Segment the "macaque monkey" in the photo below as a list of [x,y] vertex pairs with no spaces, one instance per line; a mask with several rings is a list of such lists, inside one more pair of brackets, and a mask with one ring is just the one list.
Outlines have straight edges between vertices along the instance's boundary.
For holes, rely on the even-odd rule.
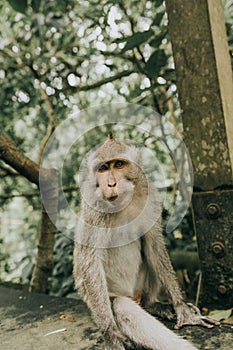
[[[94,320],[101,331],[105,342],[105,350],[124,350],[126,346],[138,345],[153,350],[196,350],[193,345],[180,337],[166,327],[146,310],[150,310],[153,315],[162,314],[158,308],[157,296],[161,287],[165,290],[173,306],[176,316],[176,330],[185,325],[201,325],[209,328],[218,323],[201,315],[199,309],[191,304],[185,304],[176,279],[164,242],[159,219],[161,212],[157,191],[152,188],[139,164],[139,150],[134,146],[117,142],[111,133],[108,140],[89,156],[87,164],[87,173],[81,190],[82,194],[82,201],[80,214],[75,235],[74,262],[74,273],[75,285],[91,311]],[[171,311],[166,311],[164,315],[171,318]]]

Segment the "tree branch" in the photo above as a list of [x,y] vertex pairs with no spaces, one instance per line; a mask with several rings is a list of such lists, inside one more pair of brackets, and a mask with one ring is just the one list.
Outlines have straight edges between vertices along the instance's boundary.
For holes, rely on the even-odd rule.
[[49,118],[49,124],[47,128],[47,132],[42,141],[40,147],[38,158],[38,164],[40,164],[42,159],[42,155],[46,145],[50,137],[55,129],[55,119],[53,107],[48,96],[46,92],[41,86],[41,79],[37,72],[33,67],[32,63],[31,65],[28,66],[28,67],[33,74],[35,78],[39,81],[39,89],[42,96],[44,100],[47,107]]
[[34,192],[30,193],[25,193],[9,194],[4,194],[2,195],[1,193],[0,197],[5,200],[16,198],[21,198],[19,197],[28,198],[39,197],[40,195],[40,193],[38,192]]
[[78,91],[86,91],[97,88],[103,85],[114,81],[130,75],[131,74],[135,72],[134,70],[127,70],[122,72],[115,74],[117,75],[111,76],[109,77],[102,80],[101,80],[89,85],[79,86],[77,88]]
[[1,168],[0,175],[3,178],[4,177],[10,176],[17,177],[21,175],[17,172],[13,170],[9,167],[5,166],[2,164],[0,164],[0,170]]
[[181,134],[179,130],[178,124],[175,116],[173,100],[172,101],[173,96],[169,94],[165,87],[161,86],[159,89],[164,96],[166,100],[165,99],[165,103],[167,103],[167,106],[170,113],[172,123],[174,126],[176,130],[179,135],[180,139],[183,139],[183,136]]
[[[130,25],[130,27],[132,34],[135,34],[135,23],[133,17],[131,17],[128,13],[126,8],[123,3],[119,3],[119,6],[124,13],[128,20]],[[141,58],[143,63],[145,64],[146,63],[145,60],[143,53],[139,46],[137,46],[136,49],[138,52]],[[133,48],[134,55],[136,58],[135,54],[135,51]]]
[[[38,197],[40,196],[40,192],[36,191],[38,192],[19,193],[11,194],[5,194],[1,195],[1,198],[6,199],[11,199],[20,197],[29,198]],[[63,187],[63,188],[59,190],[61,190],[68,193],[74,191],[79,191],[79,187],[75,185],[73,186]]]
[[52,105],[46,92],[41,86],[40,82],[39,84],[40,88],[40,91],[45,101],[45,103],[47,106],[49,118],[49,124],[47,128],[47,132],[42,141],[40,147],[38,159],[38,163],[40,164],[42,159],[43,152],[50,137],[55,129],[55,122],[54,111]]
[[35,185],[39,185],[39,165],[24,155],[17,147],[9,137],[4,134],[5,133],[0,132],[0,158],[18,172],[26,178],[31,182],[37,184]]

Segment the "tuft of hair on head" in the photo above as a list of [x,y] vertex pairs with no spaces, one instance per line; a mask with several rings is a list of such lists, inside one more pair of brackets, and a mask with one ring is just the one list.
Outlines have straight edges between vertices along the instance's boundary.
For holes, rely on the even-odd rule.
[[108,140],[113,141],[115,140],[115,138],[112,132],[109,132],[108,135]]
[[98,148],[92,153],[89,155],[87,163],[89,168],[94,169],[98,163],[105,162],[114,159],[125,159],[133,162],[138,163],[139,157],[139,149],[136,147],[132,145],[128,145],[124,143],[118,142],[112,132],[110,132],[109,131],[107,140]]

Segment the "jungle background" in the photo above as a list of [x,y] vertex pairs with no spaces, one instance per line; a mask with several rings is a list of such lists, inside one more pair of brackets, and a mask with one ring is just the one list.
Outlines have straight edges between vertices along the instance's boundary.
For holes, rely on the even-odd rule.
[[[45,145],[55,128],[63,121],[79,111],[104,103],[119,102],[136,103],[154,110],[168,119],[182,135],[181,113],[177,93],[173,58],[164,1],[159,0],[149,1],[82,1],[10,0],[1,2],[0,7],[1,20],[0,27],[0,82],[1,86],[0,105],[0,131],[8,135],[22,152],[36,163],[40,162]],[[31,183],[4,162],[0,160],[0,281],[29,284],[36,258],[41,214],[41,203],[40,194],[35,184]],[[55,239],[53,272],[49,279],[48,294],[62,296],[73,295],[72,262],[73,241],[57,231]],[[78,210],[80,198],[73,172],[71,177],[70,166],[78,171],[83,154],[106,138],[106,129],[102,128],[90,136],[83,137],[73,161],[64,167],[63,178],[64,191],[71,206]],[[189,272],[194,280],[198,273],[195,234],[192,227],[190,211],[181,224],[173,233],[165,235],[167,245],[172,257],[178,251],[195,252],[189,256],[192,262]],[[122,130],[126,139],[133,139],[138,142],[145,142],[148,148],[156,152],[159,159],[168,170],[170,176],[166,183],[169,193],[163,216],[165,226],[177,194],[178,179],[174,174],[174,166],[171,161],[156,149],[153,140],[131,128]],[[233,44],[233,0],[223,0],[230,55]],[[176,257],[174,263],[184,271],[186,266],[180,266]],[[189,284],[189,277],[183,276],[183,282]]]

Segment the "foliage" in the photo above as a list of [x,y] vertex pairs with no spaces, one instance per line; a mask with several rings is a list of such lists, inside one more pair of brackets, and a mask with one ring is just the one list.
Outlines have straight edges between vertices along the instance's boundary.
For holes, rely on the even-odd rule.
[[1,274],[2,275],[1,273],[2,271],[7,272],[9,271],[9,265],[7,260],[9,259],[9,254],[4,252],[5,251],[1,248],[4,246],[4,242],[3,239],[0,239],[0,282],[2,278]]
[[73,243],[73,241],[62,234],[58,232],[56,236],[56,241],[54,249],[54,267],[52,275],[49,281],[49,290],[51,295],[60,296],[64,296],[73,292],[74,292],[74,286],[72,272]]
[[224,10],[225,15],[226,29],[227,33],[228,41],[231,57],[232,66],[233,68],[233,1],[231,0],[223,0]]
[[[165,116],[180,130],[182,129],[175,80],[174,67],[170,41],[167,28],[167,18],[163,0],[150,1],[96,0],[85,1],[63,0],[8,0],[0,4],[1,21],[0,26],[0,79],[1,85],[0,106],[0,122],[2,130],[9,135],[25,154],[37,162],[40,157],[43,143],[53,128],[72,114],[96,104],[114,101],[136,103],[153,108]],[[23,207],[27,218],[23,217],[22,225],[17,228],[17,242],[33,237],[28,261],[30,265],[34,258],[38,225],[38,212],[40,208],[40,201],[36,187],[28,182],[0,161],[0,173],[2,181],[0,192],[0,203],[5,206],[5,212],[9,209],[9,205],[18,196],[25,196]],[[79,204],[76,187],[70,188],[70,184],[76,184],[76,175],[83,154],[105,137],[105,129],[84,136],[76,153],[72,153],[65,163],[63,171],[63,183],[67,191],[67,200],[76,208]],[[58,233],[55,249],[55,268],[50,284],[51,292],[57,295],[62,295],[70,290],[70,278],[71,245]],[[232,46],[232,16],[233,6],[231,0],[224,0],[227,31],[230,45]],[[147,136],[126,129],[122,132],[128,138],[133,138],[138,141],[146,140]],[[173,247],[178,244],[171,235],[167,243]],[[29,279],[31,271],[29,267],[24,274],[24,282]],[[174,178],[172,184],[174,194],[176,194],[176,186]],[[184,231],[191,237],[188,224]],[[147,142],[152,148],[154,143]],[[69,164],[76,164],[71,169]],[[166,163],[168,159],[160,159]],[[28,228],[33,226],[33,232]]]

